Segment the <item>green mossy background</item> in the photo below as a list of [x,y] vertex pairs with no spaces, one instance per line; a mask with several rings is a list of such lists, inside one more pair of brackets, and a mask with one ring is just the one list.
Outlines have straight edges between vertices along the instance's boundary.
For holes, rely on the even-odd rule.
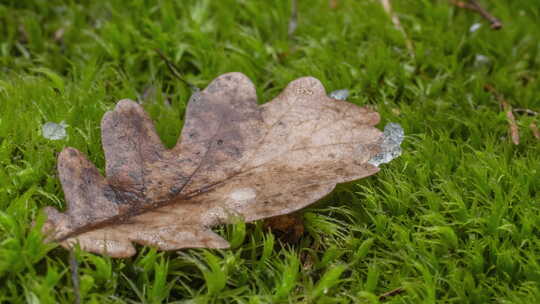
[[[78,251],[81,303],[377,303],[380,295],[401,286],[406,292],[386,299],[385,303],[540,303],[540,143],[528,128],[531,121],[540,124],[538,117],[518,115],[521,142],[517,147],[509,141],[507,120],[493,96],[482,88],[490,82],[514,107],[540,110],[540,0],[481,1],[505,26],[494,32],[479,15],[450,5],[448,1],[391,1],[415,47],[415,58],[409,57],[402,34],[397,31],[377,0],[340,0],[338,8],[330,10],[328,0],[299,1],[298,28],[292,37],[288,36],[290,1],[219,0],[51,1],[1,0],[0,5],[0,303],[71,303],[75,301],[69,266],[69,254],[64,249],[43,243],[39,228],[44,219],[38,211],[45,206],[66,207],[55,169],[57,153],[67,145],[81,150],[103,171],[104,163],[100,140],[100,119],[119,99],[128,98],[141,101],[156,123],[159,134],[168,147],[174,144],[180,131],[190,89],[172,75],[154,49],[164,52],[190,82],[202,88],[222,72],[241,71],[256,84],[260,102],[271,100],[293,79],[308,75],[319,78],[328,90],[351,89],[350,103],[373,106],[382,115],[381,127],[389,121],[401,123],[406,133],[403,155],[369,178],[337,187],[334,193],[303,212],[307,234],[296,244],[283,243],[260,224],[239,223],[214,229],[232,243],[232,250],[187,250],[166,253],[139,246],[135,258],[115,260]],[[67,123],[68,138],[55,142],[41,137],[41,125],[49,121]],[[475,33],[468,30],[475,22],[483,25]]]

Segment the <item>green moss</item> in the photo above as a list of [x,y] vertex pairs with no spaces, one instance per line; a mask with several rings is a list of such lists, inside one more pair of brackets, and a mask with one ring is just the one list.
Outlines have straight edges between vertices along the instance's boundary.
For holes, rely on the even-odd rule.
[[[84,303],[182,302],[199,303],[375,303],[381,294],[402,286],[406,292],[387,299],[386,303],[536,303],[540,301],[540,145],[527,126],[538,118],[518,115],[521,144],[515,147],[508,139],[506,117],[491,94],[484,91],[483,85],[490,82],[514,107],[540,110],[540,44],[540,1],[485,1],[491,11],[503,20],[505,28],[493,32],[479,15],[450,6],[447,1],[394,1],[394,8],[415,45],[415,59],[409,56],[403,39],[377,1],[340,0],[338,9],[329,9],[327,0],[300,1],[299,26],[292,38],[287,33],[290,4],[286,1],[119,1],[5,1],[0,5],[0,235],[0,303],[70,303],[74,301],[67,251],[44,243],[38,229],[43,220],[38,211],[45,206],[66,207],[55,169],[56,155],[64,146],[73,146],[85,153],[102,171],[104,164],[99,125],[102,115],[121,98],[142,99],[166,145],[173,146],[179,133],[190,89],[171,74],[154,49],[161,49],[179,68],[184,77],[201,88],[223,72],[242,71],[254,81],[261,103],[272,99],[294,78],[309,75],[319,78],[329,91],[346,88],[351,91],[350,102],[361,105],[369,104],[381,113],[383,123],[398,122],[405,128],[404,153],[375,176],[338,187],[333,194],[304,211],[307,233],[297,245],[283,244],[260,225],[239,223],[215,229],[234,244],[232,250],[188,250],[166,253],[140,247],[136,258],[115,260],[78,251],[81,296]],[[42,138],[39,128],[47,121],[66,121],[68,138],[55,142]],[[490,60],[485,65],[474,61],[479,53]],[[469,29],[474,22],[483,26],[472,34]]]

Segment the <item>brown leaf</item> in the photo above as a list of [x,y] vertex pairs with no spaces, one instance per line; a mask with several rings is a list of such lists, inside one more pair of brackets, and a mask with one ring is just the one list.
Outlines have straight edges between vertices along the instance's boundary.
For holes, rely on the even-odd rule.
[[501,103],[504,110],[506,114],[509,126],[509,130],[512,140],[512,141],[515,145],[519,145],[520,139],[518,126],[515,118],[513,114],[511,105],[507,102],[504,100],[502,100]]
[[50,241],[55,241],[68,248],[77,243],[85,250],[117,257],[128,257],[135,254],[134,243],[158,247],[163,250],[174,250],[187,247],[226,248],[229,243],[209,229],[213,226],[229,222],[238,217],[251,221],[291,213],[312,203],[332,191],[336,184],[362,178],[376,173],[380,170],[367,162],[380,151],[382,133],[373,126],[379,122],[379,113],[345,102],[328,98],[320,81],[310,77],[295,80],[275,99],[263,105],[257,105],[255,88],[248,78],[240,73],[230,73],[218,77],[203,91],[195,93],[189,103],[184,126],[178,144],[169,151],[163,146],[149,117],[137,103],[129,100],[119,101],[114,110],[106,113],[102,121],[102,139],[106,162],[106,177],[101,176],[95,166],[74,148],[65,148],[58,157],[58,169],[68,207],[62,214],[52,207],[46,208],[48,219],[44,227]]
[[509,127],[509,133],[511,137],[512,141],[515,145],[519,145],[520,139],[518,126],[515,117],[513,113],[512,107],[504,98],[493,86],[489,84],[484,84],[484,90],[491,93],[495,97],[499,103],[501,109],[505,112],[507,119]]

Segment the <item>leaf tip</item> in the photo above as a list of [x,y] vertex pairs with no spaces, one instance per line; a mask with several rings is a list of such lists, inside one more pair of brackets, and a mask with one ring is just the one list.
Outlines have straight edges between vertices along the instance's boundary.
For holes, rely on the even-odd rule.
[[213,94],[216,93],[221,95],[223,91],[236,90],[237,93],[242,93],[250,98],[256,98],[256,91],[255,86],[251,80],[244,74],[240,72],[231,72],[221,75],[213,80],[207,87],[204,91],[205,92]]
[[115,107],[115,110],[118,111],[134,108],[140,108],[140,105],[136,102],[132,100],[128,99],[120,99],[122,100],[118,101]]

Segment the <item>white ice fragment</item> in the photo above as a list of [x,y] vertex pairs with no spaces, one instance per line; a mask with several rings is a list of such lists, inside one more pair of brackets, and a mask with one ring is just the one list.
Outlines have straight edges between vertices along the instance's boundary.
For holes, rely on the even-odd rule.
[[408,75],[409,73],[409,75],[414,73],[416,69],[415,66],[407,64],[403,64],[403,66],[402,66],[404,70]]
[[67,135],[66,129],[67,125],[63,120],[60,124],[59,124],[52,122],[48,122],[42,125],[42,136],[47,139],[54,140],[60,140],[64,139]]
[[342,90],[337,90],[330,93],[329,96],[331,98],[339,100],[345,100],[348,98],[349,94],[349,90],[347,89],[340,89]]
[[475,63],[474,61],[475,66],[478,66],[487,64],[491,61],[490,60],[487,56],[480,54],[476,54],[475,57]]
[[480,23],[475,23],[469,28],[469,32],[473,33],[477,31],[477,30],[481,28],[482,24]]
[[390,123],[385,126],[383,134],[383,140],[381,146],[381,152],[376,155],[369,160],[368,163],[378,167],[378,166],[382,164],[387,163],[401,155],[401,151],[402,151],[400,146],[404,138],[404,130],[399,124],[395,123]]

